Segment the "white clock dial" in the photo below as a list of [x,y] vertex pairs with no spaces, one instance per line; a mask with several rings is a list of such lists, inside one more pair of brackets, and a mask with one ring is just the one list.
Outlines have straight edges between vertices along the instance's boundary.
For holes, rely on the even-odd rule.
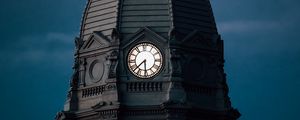
[[132,48],[128,55],[128,66],[131,72],[136,76],[142,78],[149,78],[157,74],[160,70],[162,66],[162,57],[161,53],[159,49],[153,45],[149,43],[141,43]]

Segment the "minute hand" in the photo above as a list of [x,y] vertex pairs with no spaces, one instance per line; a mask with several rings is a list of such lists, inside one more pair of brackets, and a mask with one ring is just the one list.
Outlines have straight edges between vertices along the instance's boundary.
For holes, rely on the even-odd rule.
[[146,72],[146,58],[144,61],[144,69]]

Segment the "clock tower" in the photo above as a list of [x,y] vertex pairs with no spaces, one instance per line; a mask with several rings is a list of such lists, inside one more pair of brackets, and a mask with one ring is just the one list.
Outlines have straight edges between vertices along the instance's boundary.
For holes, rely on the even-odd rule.
[[74,71],[70,83],[70,87],[64,107],[64,110],[57,114],[56,120],[169,120],[235,120],[239,118],[240,114],[237,110],[232,107],[228,93],[229,89],[226,82],[226,75],[224,71],[224,54],[223,41],[217,31],[212,9],[209,0],[88,0],[82,20],[80,34],[75,40],[76,47],[74,65],[73,67]]

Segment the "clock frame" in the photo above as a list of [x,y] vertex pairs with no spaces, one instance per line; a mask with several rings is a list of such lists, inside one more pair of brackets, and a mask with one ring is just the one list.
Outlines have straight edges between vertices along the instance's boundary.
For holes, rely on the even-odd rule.
[[127,60],[127,64],[129,69],[132,74],[139,78],[150,78],[156,75],[161,71],[163,62],[163,57],[160,50],[154,45],[153,44],[144,42],[136,45],[130,49],[130,51],[128,54]]

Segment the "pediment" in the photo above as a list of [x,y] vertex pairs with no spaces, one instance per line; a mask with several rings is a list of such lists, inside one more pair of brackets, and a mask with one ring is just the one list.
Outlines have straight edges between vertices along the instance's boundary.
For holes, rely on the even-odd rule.
[[154,31],[147,27],[144,27],[139,30],[129,39],[122,41],[122,43],[121,43],[123,47],[121,48],[125,48],[134,43],[145,40],[155,43],[159,44],[163,44],[167,42],[167,40],[158,34]]
[[93,32],[89,38],[85,41],[81,49],[81,50],[92,49],[104,47],[106,47],[110,45],[110,41],[100,32]]
[[218,38],[217,39],[215,35],[211,36],[203,35],[203,33],[201,33],[197,30],[194,30],[194,31],[187,35],[181,42],[181,44],[187,46],[191,46],[199,48],[214,48],[216,45],[216,41]]

